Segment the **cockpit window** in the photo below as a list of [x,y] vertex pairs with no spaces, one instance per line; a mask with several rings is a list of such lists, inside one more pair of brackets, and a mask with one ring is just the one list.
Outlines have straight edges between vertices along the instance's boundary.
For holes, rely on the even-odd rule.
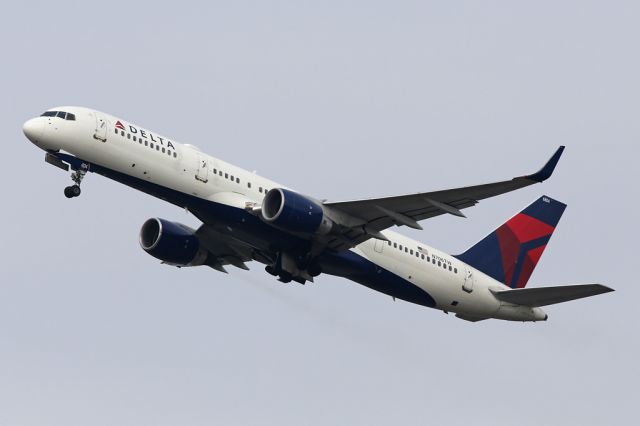
[[47,111],[40,115],[43,117],[58,117],[66,120],[75,121],[75,118],[76,119],[74,114],[61,111]]

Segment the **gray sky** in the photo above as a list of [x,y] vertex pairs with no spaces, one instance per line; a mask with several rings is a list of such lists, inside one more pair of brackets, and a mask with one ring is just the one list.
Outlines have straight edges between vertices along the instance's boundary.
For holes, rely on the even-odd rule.
[[[637,191],[640,120],[639,6],[637,2],[548,1],[346,2],[173,2],[171,6],[138,6],[129,2],[8,2],[0,16],[2,140],[6,148],[1,173],[4,184],[0,298],[0,425],[90,425],[403,424],[629,424],[636,416],[639,372],[637,245]],[[184,211],[96,175],[87,176],[80,199],[67,200],[62,193],[70,178],[43,162],[43,153],[23,138],[21,124],[49,107],[67,104],[88,106],[109,112],[313,195],[334,200],[424,191],[492,181],[535,171],[561,143],[568,146],[555,174],[549,182],[484,202],[467,211],[469,218],[440,217],[423,222],[424,230],[403,232],[454,254],[462,251],[542,193],[566,202],[569,206],[529,286],[599,282],[615,287],[615,293],[548,308],[548,323],[528,324],[491,321],[471,324],[423,307],[400,302],[345,280],[324,275],[313,285],[280,284],[260,268],[223,275],[208,268],[176,269],[164,266],[138,248],[138,229],[147,218],[156,216],[196,224]]]

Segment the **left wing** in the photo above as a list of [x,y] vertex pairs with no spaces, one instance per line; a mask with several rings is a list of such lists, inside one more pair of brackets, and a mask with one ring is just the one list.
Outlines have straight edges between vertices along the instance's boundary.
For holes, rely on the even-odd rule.
[[237,241],[205,224],[203,224],[195,233],[202,245],[206,248],[210,255],[207,259],[207,265],[221,272],[228,273],[223,266],[230,265],[247,270],[249,269],[245,263],[246,262],[253,260],[252,252],[252,248]]
[[537,183],[543,182],[551,176],[564,150],[565,146],[560,146],[553,155],[539,171],[533,174],[517,177],[509,180],[486,184],[438,191],[383,198],[338,202],[325,202],[324,206],[348,217],[351,225],[347,226],[342,239],[338,238],[329,245],[335,248],[344,248],[348,245],[356,245],[370,238],[386,239],[380,231],[395,225],[400,226],[404,225],[417,229],[422,229],[418,221],[444,214],[449,214],[465,217],[461,210],[476,205],[478,201],[522,188]]

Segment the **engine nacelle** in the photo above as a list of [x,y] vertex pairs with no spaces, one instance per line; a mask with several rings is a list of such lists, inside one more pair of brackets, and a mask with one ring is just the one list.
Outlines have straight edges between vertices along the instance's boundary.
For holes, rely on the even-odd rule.
[[147,253],[164,262],[176,266],[195,266],[202,265],[207,259],[207,251],[201,248],[199,240],[192,229],[182,224],[158,218],[153,218],[147,220],[143,225],[140,232],[140,245]]
[[316,202],[302,195],[287,189],[279,188],[272,188],[265,196],[262,203],[261,214],[262,220],[268,223],[290,232],[309,234],[319,234],[324,235],[329,233],[334,225],[333,221],[326,216],[322,206]]

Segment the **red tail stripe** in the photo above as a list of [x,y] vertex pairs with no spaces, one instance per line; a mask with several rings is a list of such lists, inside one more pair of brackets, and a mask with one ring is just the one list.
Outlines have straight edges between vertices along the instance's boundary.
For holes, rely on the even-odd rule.
[[554,227],[547,224],[526,214],[520,213],[508,221],[505,225],[511,229],[521,243],[522,243],[548,235],[554,231]]

